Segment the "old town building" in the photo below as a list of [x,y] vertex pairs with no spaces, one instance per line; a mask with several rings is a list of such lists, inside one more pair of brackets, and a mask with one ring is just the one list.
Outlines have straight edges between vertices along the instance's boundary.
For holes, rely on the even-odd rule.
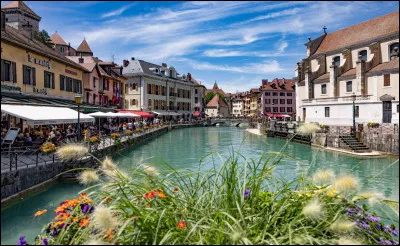
[[194,91],[193,95],[194,99],[194,111],[193,116],[196,117],[204,116],[205,110],[205,97],[206,87],[200,83],[195,79],[194,79],[190,73],[188,73],[187,76],[187,80],[192,81],[194,84]]
[[68,45],[64,39],[57,33],[59,32],[55,32],[50,38],[52,44],[54,49],[58,50],[58,51],[67,56],[76,56],[76,50],[73,48],[71,46],[68,42]]
[[310,38],[306,44],[307,50],[307,56],[297,66],[296,88],[297,102],[297,115],[299,120],[304,120],[308,122],[316,122],[329,125],[352,125],[353,111],[353,99],[355,104],[355,114],[356,122],[361,123],[371,122],[384,123],[398,122],[399,116],[399,62],[398,58],[399,50],[399,10],[380,17],[330,33],[326,33],[326,28],[321,36],[313,40]]
[[216,94],[210,101],[207,105],[206,108],[206,114],[211,117],[228,117],[229,115],[229,108],[225,101],[224,101],[218,93],[216,93]]
[[259,117],[261,110],[261,93],[260,89],[256,88],[252,88],[250,91],[250,115],[258,115]]
[[160,116],[183,116],[187,118],[191,117],[194,111],[194,99],[193,95],[194,87],[194,82],[187,79],[185,74],[182,75],[177,72],[173,66],[168,66],[164,62],[161,66],[141,60],[137,60],[133,57],[129,60],[123,60],[123,75],[128,78],[127,85],[127,89],[125,94],[128,105],[127,109],[136,110],[151,111]]
[[262,89],[261,102],[261,107],[265,116],[272,118],[287,118],[289,117],[295,121],[296,105],[295,80],[290,79],[279,79],[277,78],[271,81],[266,80],[262,80],[262,84],[261,91]]

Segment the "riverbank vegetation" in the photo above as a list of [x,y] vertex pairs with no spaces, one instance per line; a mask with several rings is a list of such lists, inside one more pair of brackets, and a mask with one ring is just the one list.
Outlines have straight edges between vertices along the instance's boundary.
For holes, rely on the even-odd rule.
[[[74,199],[63,201],[55,211],[55,219],[44,227],[42,232],[35,240],[35,244],[92,244],[116,244],[120,245],[137,244],[324,244],[355,245],[360,244],[389,245],[398,244],[398,231],[393,224],[384,224],[381,217],[369,211],[370,204],[381,203],[389,210],[393,210],[397,215],[392,221],[398,220],[398,203],[386,199],[378,194],[361,192],[358,180],[348,174],[338,175],[329,170],[319,170],[313,175],[302,174],[294,180],[286,181],[274,175],[274,170],[279,164],[281,158],[286,157],[281,153],[267,153],[257,160],[247,159],[241,155],[239,151],[232,151],[230,156],[220,164],[216,164],[209,169],[204,170],[202,160],[196,170],[176,170],[165,162],[163,168],[146,165],[137,165],[128,172],[121,170],[109,157],[100,162],[100,167],[96,169],[87,169],[81,172],[78,180],[88,187]],[[58,149],[58,155],[64,159],[79,158],[87,153],[82,146],[69,146]],[[25,238],[21,236],[19,244],[26,244]]]

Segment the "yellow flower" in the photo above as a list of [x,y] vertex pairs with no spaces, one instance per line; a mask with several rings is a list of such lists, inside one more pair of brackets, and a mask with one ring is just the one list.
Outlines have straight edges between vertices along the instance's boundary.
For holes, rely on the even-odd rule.
[[333,187],[332,187],[328,190],[327,195],[327,196],[332,197],[336,195],[336,189]]

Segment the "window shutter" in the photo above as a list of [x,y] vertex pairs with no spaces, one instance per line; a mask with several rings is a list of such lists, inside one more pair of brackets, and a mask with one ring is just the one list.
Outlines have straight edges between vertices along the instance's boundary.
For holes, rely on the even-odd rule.
[[33,86],[36,86],[36,70],[35,72],[36,69],[32,67],[31,69],[32,73],[33,80],[32,83]]
[[60,89],[61,90],[65,89],[63,87],[63,75],[60,75],[59,83]]
[[384,86],[390,86],[390,74],[384,74]]
[[55,82],[54,77],[54,73],[51,73],[52,77],[51,76],[52,82],[51,81],[52,84],[52,89],[55,89]]
[[48,88],[48,78],[47,73],[48,72],[44,71],[44,88]]
[[[23,84],[27,84],[28,79],[27,81],[27,74],[26,67],[27,66],[23,65]],[[2,71],[2,75],[3,77],[3,73]],[[3,68],[3,63],[2,66]]]
[[5,64],[3,59],[1,59],[1,81],[4,81],[5,79],[5,71],[4,70]]
[[17,83],[17,76],[16,67],[16,63],[14,62],[12,62],[12,69],[13,79],[13,83]]

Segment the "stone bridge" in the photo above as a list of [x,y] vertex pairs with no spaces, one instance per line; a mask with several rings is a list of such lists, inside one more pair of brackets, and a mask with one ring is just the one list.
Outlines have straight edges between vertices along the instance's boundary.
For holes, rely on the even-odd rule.
[[244,124],[248,125],[249,123],[250,122],[246,119],[239,119],[221,118],[216,118],[212,119],[207,122],[206,123],[207,126],[216,126],[217,124],[225,126],[234,126],[239,127],[240,123],[241,124],[245,125]]

